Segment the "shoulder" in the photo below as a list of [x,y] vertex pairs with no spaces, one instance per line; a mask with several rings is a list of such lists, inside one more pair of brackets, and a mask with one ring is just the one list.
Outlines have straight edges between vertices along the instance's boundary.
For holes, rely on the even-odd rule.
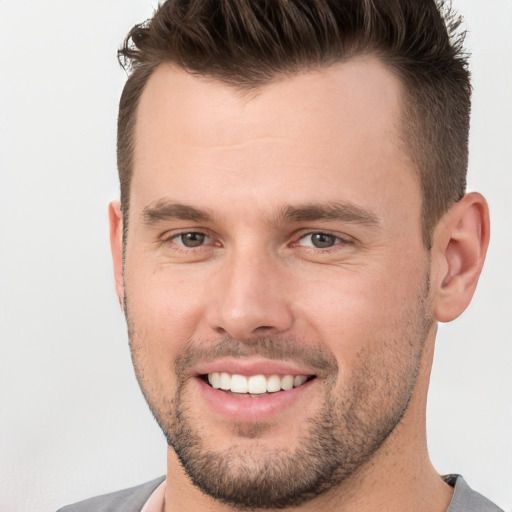
[[150,496],[158,486],[166,477],[164,476],[138,486],[104,495],[95,497],[61,508],[58,512],[115,512],[119,511],[126,512],[140,512],[143,506]]
[[503,510],[482,495],[472,490],[460,475],[448,475],[442,478],[455,489],[447,512],[503,512]]

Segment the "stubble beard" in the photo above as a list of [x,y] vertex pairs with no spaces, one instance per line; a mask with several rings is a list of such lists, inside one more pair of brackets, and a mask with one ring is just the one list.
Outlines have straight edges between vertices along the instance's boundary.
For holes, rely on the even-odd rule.
[[[138,334],[128,319],[132,355],[139,383],[154,416],[192,483],[210,497],[242,510],[287,508],[300,505],[340,485],[371,459],[398,425],[406,411],[414,391],[425,342],[433,322],[427,313],[426,296],[422,296],[417,306],[396,323],[402,330],[395,340],[381,342],[377,353],[362,349],[358,355],[359,363],[350,382],[343,382],[343,389],[337,388],[338,368],[334,355],[323,346],[307,347],[301,340],[260,338],[249,343],[228,338],[209,343],[191,339],[177,358],[174,364],[178,382],[174,398],[166,400],[151,390],[144,365],[137,356]],[[224,354],[236,357],[260,356],[272,359],[289,358],[291,353],[294,360],[307,362],[314,358],[322,365],[325,378],[322,404],[315,415],[304,419],[304,433],[296,448],[271,449],[265,446],[265,424],[240,424],[234,430],[230,448],[222,451],[212,449],[208,434],[208,425],[196,425],[192,418],[193,398],[187,398],[188,384],[187,371],[197,361],[204,361]],[[398,361],[389,355],[394,350],[401,354],[408,348],[410,355]],[[254,439],[254,445],[248,444],[247,439]],[[387,353],[388,361],[381,359]]]

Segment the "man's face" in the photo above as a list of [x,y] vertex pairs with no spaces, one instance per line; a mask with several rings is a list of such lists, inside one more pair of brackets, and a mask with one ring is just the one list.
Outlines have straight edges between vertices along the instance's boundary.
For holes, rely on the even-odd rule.
[[215,81],[196,77],[164,65],[150,79],[139,104],[124,275],[124,290],[133,359],[140,385],[157,420],[193,482],[210,496],[246,507],[283,507],[299,503],[340,483],[356,471],[362,471],[394,435],[413,395],[424,344],[433,334],[428,286],[429,262],[421,237],[421,196],[415,172],[402,147],[400,132],[400,85],[397,79],[375,59],[360,59],[274,82],[252,93],[242,93]]

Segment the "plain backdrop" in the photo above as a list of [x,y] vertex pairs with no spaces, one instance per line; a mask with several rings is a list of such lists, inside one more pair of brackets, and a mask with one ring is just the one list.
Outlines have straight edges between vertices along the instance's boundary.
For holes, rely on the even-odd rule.
[[[132,372],[123,317],[115,299],[108,242],[107,203],[118,195],[115,155],[115,130],[118,98],[126,76],[116,63],[116,50],[132,25],[149,17],[157,3],[149,0],[0,0],[0,512],[50,512],[67,503],[140,483],[165,473],[166,443],[143,400]],[[473,77],[474,97],[470,153],[469,188],[483,192],[490,202],[493,230],[487,265],[472,305],[460,319],[440,328],[428,407],[428,426],[431,455],[438,472],[460,472],[471,485],[506,509],[512,511],[512,213],[512,0],[457,0],[454,5],[465,16]]]

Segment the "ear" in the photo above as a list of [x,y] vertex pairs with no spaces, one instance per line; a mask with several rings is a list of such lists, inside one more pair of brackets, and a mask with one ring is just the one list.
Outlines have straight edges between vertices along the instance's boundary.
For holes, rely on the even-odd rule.
[[434,313],[437,320],[443,322],[447,322],[455,319],[467,308],[473,296],[483,265],[489,241],[490,228],[489,223],[489,212],[487,202],[480,193],[468,193],[443,216],[434,233],[432,257],[433,271]]
[[123,266],[123,226],[121,206],[119,201],[112,201],[109,205],[109,214],[110,236],[111,251],[112,255],[116,290],[119,302],[122,308],[124,307],[124,289]]

